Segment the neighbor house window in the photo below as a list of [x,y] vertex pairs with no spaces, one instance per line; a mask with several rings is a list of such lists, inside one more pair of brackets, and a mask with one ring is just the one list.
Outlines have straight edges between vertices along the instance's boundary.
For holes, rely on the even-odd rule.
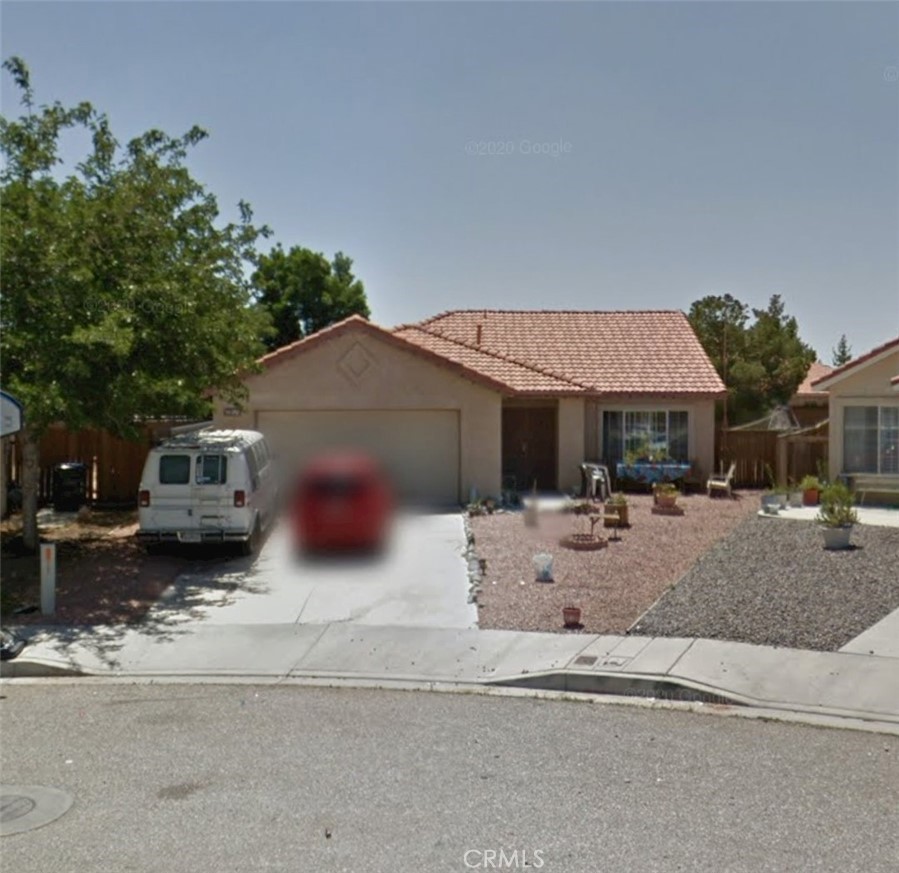
[[849,406],[844,409],[844,436],[843,465],[845,472],[892,474],[899,474],[899,406]]
[[196,480],[197,484],[223,484],[226,482],[227,470],[227,458],[225,455],[213,454],[208,455],[201,455],[197,457]]
[[685,463],[689,457],[688,434],[688,412],[679,410],[624,410],[620,411],[603,411],[603,453],[606,461],[614,463],[629,457],[649,457],[653,459],[669,459]]
[[161,455],[159,463],[159,480],[161,484],[189,484],[190,470],[191,457],[188,455]]

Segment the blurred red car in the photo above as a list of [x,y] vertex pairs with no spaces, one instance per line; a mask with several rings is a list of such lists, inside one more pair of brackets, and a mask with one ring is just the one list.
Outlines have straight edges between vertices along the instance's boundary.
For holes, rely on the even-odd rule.
[[299,478],[294,496],[292,525],[296,545],[307,552],[341,552],[376,551],[384,545],[389,531],[393,507],[393,497],[388,481],[380,465],[366,454],[344,452],[319,457],[306,466]]

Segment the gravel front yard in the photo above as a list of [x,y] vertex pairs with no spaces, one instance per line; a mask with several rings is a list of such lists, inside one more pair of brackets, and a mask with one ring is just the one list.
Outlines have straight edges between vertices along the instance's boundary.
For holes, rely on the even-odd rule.
[[[681,496],[678,503],[685,509],[682,517],[653,515],[650,495],[629,495],[631,528],[621,531],[621,542],[610,542],[607,548],[593,552],[574,551],[559,546],[559,538],[583,528],[584,520],[569,514],[546,514],[537,529],[526,528],[521,512],[471,518],[477,556],[486,560],[486,571],[478,599],[480,627],[540,631],[562,631],[562,607],[570,605],[580,606],[585,633],[623,633],[719,539],[730,533],[748,514],[756,511],[760,502],[756,492],[744,492],[737,499],[709,498],[704,495]],[[554,583],[536,583],[532,557],[543,550],[554,555]]]
[[748,517],[741,525],[702,558],[642,619],[634,633],[663,636],[694,636],[742,641],[751,643],[835,651],[899,606],[899,528],[855,525],[852,536],[856,549],[830,552],[823,549],[821,533],[813,522]]

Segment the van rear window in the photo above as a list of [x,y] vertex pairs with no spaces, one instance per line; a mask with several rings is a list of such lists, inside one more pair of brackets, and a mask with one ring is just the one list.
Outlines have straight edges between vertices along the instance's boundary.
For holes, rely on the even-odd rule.
[[159,482],[162,484],[188,484],[190,479],[190,465],[191,459],[189,455],[161,455],[159,463]]
[[197,484],[225,484],[227,477],[227,456],[215,454],[216,455],[201,455],[197,457],[196,480]]

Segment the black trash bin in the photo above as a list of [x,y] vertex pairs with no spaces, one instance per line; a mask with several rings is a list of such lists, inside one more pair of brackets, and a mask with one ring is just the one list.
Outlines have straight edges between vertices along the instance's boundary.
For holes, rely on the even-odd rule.
[[76,511],[88,502],[87,494],[88,468],[86,464],[78,462],[66,462],[55,465],[53,469],[53,506],[55,511]]

